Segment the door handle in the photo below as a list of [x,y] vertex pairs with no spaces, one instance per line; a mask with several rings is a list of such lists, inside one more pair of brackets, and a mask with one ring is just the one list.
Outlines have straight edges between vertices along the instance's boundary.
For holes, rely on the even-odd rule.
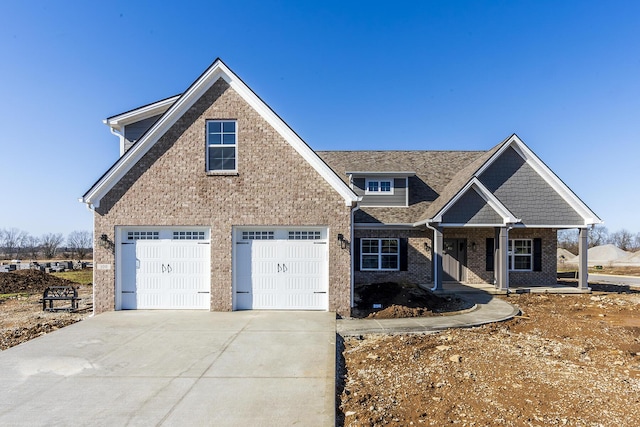
[[278,262],[277,267],[277,272],[279,273],[281,270],[280,264]]
[[167,273],[171,273],[172,271],[172,269],[168,263],[167,265]]
[[287,268],[285,264],[283,262],[282,267],[282,271],[285,272],[287,271]]
[[165,272],[166,269],[164,264],[162,264],[162,273],[166,273]]

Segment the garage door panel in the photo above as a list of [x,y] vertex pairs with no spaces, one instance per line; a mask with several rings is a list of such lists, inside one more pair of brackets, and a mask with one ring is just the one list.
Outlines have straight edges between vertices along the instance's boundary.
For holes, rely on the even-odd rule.
[[328,247],[326,242],[310,240],[287,240],[286,238],[266,240],[240,240],[243,231],[237,231],[235,238],[239,239],[236,245],[235,280],[235,309],[309,309],[326,310],[328,305],[327,299],[328,277]]
[[210,245],[193,240],[156,239],[150,240],[140,239],[122,244],[121,305],[121,309],[208,309],[210,305]]

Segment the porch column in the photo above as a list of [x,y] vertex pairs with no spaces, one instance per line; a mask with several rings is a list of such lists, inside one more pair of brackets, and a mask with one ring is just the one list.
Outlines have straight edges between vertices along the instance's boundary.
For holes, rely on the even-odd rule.
[[433,227],[434,231],[433,246],[433,271],[434,285],[433,290],[443,290],[442,280],[443,276],[443,265],[442,261],[443,247],[443,233],[441,227]]
[[501,291],[508,291],[509,287],[508,262],[508,227],[500,227],[498,234],[498,239],[496,240],[497,246],[497,266],[496,275],[497,279],[496,288]]
[[579,231],[579,256],[578,289],[583,290],[589,290],[588,283],[588,232],[587,228],[580,228]]

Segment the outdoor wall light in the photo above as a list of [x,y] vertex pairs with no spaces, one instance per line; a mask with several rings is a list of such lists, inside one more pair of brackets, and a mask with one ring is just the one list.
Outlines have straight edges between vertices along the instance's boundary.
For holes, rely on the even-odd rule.
[[476,242],[472,242],[471,245],[471,250],[475,252],[477,247]]
[[109,239],[107,235],[103,233],[100,237],[99,244],[102,247],[106,249],[112,250],[115,248],[115,244],[111,241]]
[[424,245],[425,251],[429,252],[431,249],[431,247],[429,243],[428,242],[424,242]]
[[339,233],[337,236],[338,243],[340,244],[341,249],[345,249],[347,246],[349,242],[345,239],[343,234]]

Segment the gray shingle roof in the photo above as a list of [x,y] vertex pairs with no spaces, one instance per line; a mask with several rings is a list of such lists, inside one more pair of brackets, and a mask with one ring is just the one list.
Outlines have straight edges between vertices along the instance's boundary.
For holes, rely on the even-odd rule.
[[317,154],[335,171],[338,176],[348,183],[347,171],[368,171],[373,172],[396,171],[414,171],[417,176],[409,178],[409,207],[362,207],[356,214],[355,221],[359,223],[412,224],[424,218],[430,218],[429,213],[436,212],[448,202],[469,180],[479,168],[504,142],[487,152],[481,151],[318,151]]

